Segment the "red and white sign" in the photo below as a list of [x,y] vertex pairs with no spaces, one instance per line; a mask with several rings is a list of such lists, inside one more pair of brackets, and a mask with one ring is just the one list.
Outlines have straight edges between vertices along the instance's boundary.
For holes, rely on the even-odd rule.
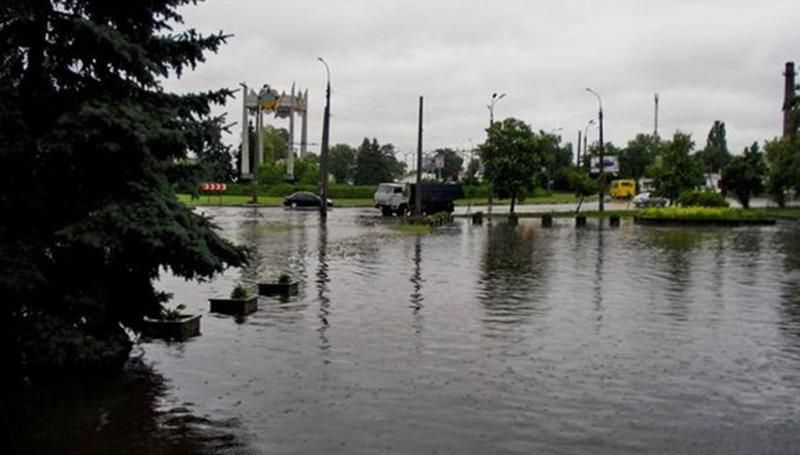
[[212,192],[222,192],[226,190],[226,184],[222,183],[218,183],[208,182],[202,184],[201,187],[203,191]]

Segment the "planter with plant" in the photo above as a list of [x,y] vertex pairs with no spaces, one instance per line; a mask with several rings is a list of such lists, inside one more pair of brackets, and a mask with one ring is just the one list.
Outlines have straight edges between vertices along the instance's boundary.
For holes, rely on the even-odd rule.
[[297,294],[299,289],[299,283],[293,279],[288,273],[282,273],[275,282],[267,283],[258,283],[258,290],[259,294],[268,296],[277,295],[285,296]]
[[231,292],[230,298],[225,299],[221,298],[213,299],[209,299],[211,312],[232,315],[246,315],[256,311],[258,308],[257,299],[257,295],[253,295],[242,284],[237,284]]
[[143,336],[147,338],[153,338],[182,341],[192,337],[200,335],[200,323],[201,315],[193,315],[184,313],[185,308],[185,304],[179,304],[173,308],[163,308],[159,316],[155,318],[146,317],[143,319],[142,332]]

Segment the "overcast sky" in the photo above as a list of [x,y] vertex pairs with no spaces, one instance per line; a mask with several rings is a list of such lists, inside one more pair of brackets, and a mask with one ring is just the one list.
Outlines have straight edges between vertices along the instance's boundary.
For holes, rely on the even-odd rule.
[[[425,151],[441,147],[468,148],[483,142],[489,119],[487,105],[493,92],[508,93],[495,107],[495,118],[518,117],[537,130],[559,130],[565,141],[573,142],[589,120],[597,116],[597,100],[584,89],[589,86],[601,94],[604,103],[606,140],[622,146],[637,133],[652,133],[654,120],[653,95],[660,93],[659,131],[664,138],[679,130],[690,133],[701,148],[714,119],[726,122],[730,151],[737,153],[754,141],[762,142],[780,134],[784,62],[800,60],[800,8],[795,0],[606,0],[602,1],[466,0],[209,0],[183,10],[186,25],[204,32],[223,31],[234,35],[226,46],[193,73],[165,84],[169,90],[188,91],[237,86],[240,81],[258,88],[264,83],[288,92],[293,81],[310,92],[309,142],[320,142],[326,70],[316,58],[323,55],[332,69],[331,143],[359,144],[364,136],[395,144],[400,151],[415,151],[418,97],[425,96]],[[238,96],[226,106],[229,121],[240,121],[241,101]],[[288,120],[267,118],[272,125],[288,127]],[[238,124],[227,141],[238,144]],[[597,139],[597,130],[590,130],[590,142]]]

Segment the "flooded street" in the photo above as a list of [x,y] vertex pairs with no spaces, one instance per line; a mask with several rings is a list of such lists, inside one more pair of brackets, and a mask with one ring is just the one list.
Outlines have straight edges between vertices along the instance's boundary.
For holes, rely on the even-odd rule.
[[[382,219],[374,209],[332,210],[326,227],[320,228],[318,213],[275,209],[206,208],[227,238],[252,247],[254,263],[246,270],[230,270],[210,283],[191,283],[165,275],[157,286],[202,315],[202,335],[185,343],[147,342],[136,349],[142,364],[113,383],[42,398],[42,404],[25,419],[53,424],[43,429],[28,422],[21,446],[39,454],[59,444],[61,453],[124,453],[135,447],[154,453],[374,454],[379,453],[427,454],[546,453],[550,454],[693,453],[713,454],[796,453],[800,438],[800,224],[786,221],[772,227],[692,229],[640,227],[625,219],[620,228],[610,228],[591,218],[586,229],[575,229],[573,219],[556,219],[554,229],[541,229],[538,219],[522,219],[516,228],[499,221],[475,227],[465,218],[425,236],[395,232],[396,219]],[[284,299],[260,297],[259,311],[241,320],[208,313],[208,297],[226,297],[235,284],[272,280],[286,270],[300,281],[300,294]],[[86,441],[75,451],[63,448],[95,437],[120,450],[116,452]],[[59,427],[56,421],[78,414],[85,422]]]

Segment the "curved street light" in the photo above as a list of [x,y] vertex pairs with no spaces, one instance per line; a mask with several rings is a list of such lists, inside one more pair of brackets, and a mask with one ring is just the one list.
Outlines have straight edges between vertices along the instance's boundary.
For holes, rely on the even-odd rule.
[[323,127],[320,155],[320,215],[323,222],[327,217],[328,172],[329,131],[330,107],[330,96],[331,92],[330,73],[330,69],[328,63],[321,57],[317,58],[325,67],[327,77],[326,92],[326,103],[324,112]]
[[600,212],[604,211],[604,191],[605,187],[604,174],[604,152],[603,129],[603,105],[601,96],[596,92],[590,88],[586,88],[586,91],[592,94],[597,98],[599,106],[599,177],[598,175],[599,183],[599,203],[598,208]]
[[487,107],[490,112],[490,127],[492,127],[494,122],[494,110],[495,104],[506,96],[506,93],[499,94],[495,92],[493,93],[491,98],[490,103]]
[[[496,92],[494,92],[491,97],[490,103],[487,107],[490,113],[490,130],[493,126],[494,120],[494,108],[497,102],[505,97],[506,93],[499,94]],[[488,193],[488,212],[491,220],[492,207],[493,199],[493,186],[490,182]]]

